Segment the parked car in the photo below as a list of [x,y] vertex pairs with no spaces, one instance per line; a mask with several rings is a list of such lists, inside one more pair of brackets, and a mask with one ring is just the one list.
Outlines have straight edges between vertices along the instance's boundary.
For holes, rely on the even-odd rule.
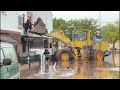
[[40,55],[33,51],[26,51],[28,52],[24,52],[21,57],[21,62],[22,64],[26,64],[30,62],[31,63],[37,61],[41,60],[40,59]]
[[0,79],[20,79],[20,69],[18,61],[18,58],[15,50],[13,45],[8,43],[2,42],[0,42]]

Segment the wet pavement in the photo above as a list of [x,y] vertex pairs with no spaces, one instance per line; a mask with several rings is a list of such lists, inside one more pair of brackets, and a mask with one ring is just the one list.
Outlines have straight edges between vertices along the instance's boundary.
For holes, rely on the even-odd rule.
[[[39,62],[36,62],[32,63],[30,69],[29,68],[28,64],[22,65],[21,66],[21,71],[20,69],[21,75],[20,74],[22,80],[23,79],[120,79],[120,75],[119,60],[119,54],[115,56],[116,67],[112,67],[100,68],[91,69],[90,72],[91,70],[90,74],[80,73],[74,73],[76,72],[72,69],[59,69],[51,71],[47,73],[40,73],[40,69]],[[107,56],[105,59],[106,62],[111,64],[113,63],[112,58],[112,56]]]
[[39,73],[40,69],[39,68],[39,62],[35,62],[31,64],[30,69],[28,64],[21,64],[20,67],[20,77],[21,79],[25,79],[27,77],[31,75],[33,75],[37,73]]
[[40,72],[36,74],[26,77],[26,79],[74,79],[74,74],[73,70],[64,70],[66,69],[62,70],[64,69],[60,69],[55,72],[49,73],[47,73],[41,74]]

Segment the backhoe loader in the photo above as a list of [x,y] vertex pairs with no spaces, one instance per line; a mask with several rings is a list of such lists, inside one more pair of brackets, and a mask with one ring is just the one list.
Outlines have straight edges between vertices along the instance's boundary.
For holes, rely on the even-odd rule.
[[74,68],[74,67],[79,65],[77,64],[84,62],[91,63],[93,67],[102,67],[104,64],[104,57],[109,55],[110,54],[108,50],[108,43],[106,42],[99,41],[102,39],[97,39],[98,32],[97,35],[92,36],[91,31],[92,30],[83,29],[79,29],[81,30],[73,30],[72,33],[72,40],[71,40],[67,37],[66,37],[62,31],[63,30],[59,31],[53,31],[45,35],[50,36],[56,38],[61,41],[65,44],[65,47],[61,48],[63,49],[58,49],[54,54],[54,59],[58,61],[59,61],[59,63],[60,67],[65,68],[70,68],[68,67]]

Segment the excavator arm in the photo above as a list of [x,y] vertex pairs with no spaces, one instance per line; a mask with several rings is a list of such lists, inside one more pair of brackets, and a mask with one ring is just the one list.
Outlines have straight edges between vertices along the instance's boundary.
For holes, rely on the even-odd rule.
[[71,42],[71,40],[67,37],[66,37],[62,31],[52,31],[52,32],[45,34],[48,36],[56,38],[60,40],[66,44],[72,43]]
[[52,32],[45,34],[48,36],[53,37],[59,40],[60,40],[66,44],[70,45],[68,46],[72,48],[74,52],[73,51],[74,54],[73,55],[76,60],[77,60],[77,51],[72,44],[70,39],[64,35],[65,34],[61,31],[52,31]]

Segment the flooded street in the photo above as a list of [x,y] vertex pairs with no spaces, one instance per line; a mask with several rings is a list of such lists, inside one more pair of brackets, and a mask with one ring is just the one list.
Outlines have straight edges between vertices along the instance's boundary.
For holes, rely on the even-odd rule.
[[[112,67],[100,68],[91,69],[90,72],[91,74],[75,73],[76,72],[72,69],[57,69],[56,71],[52,71],[47,73],[40,73],[40,69],[39,62],[32,63],[30,69],[29,68],[28,64],[22,65],[21,66],[21,79],[118,79],[120,78],[120,74],[119,61],[119,55],[120,54],[116,55],[115,59],[116,65],[116,67]],[[109,56],[105,58],[105,61],[111,64],[113,63],[112,58],[113,57]]]
[[76,74],[75,77],[75,79],[119,79],[120,78],[120,74],[119,70],[120,68],[117,67],[116,69],[118,70],[111,70],[115,68],[104,68],[100,69],[102,68],[93,70],[93,72],[92,76],[86,76],[86,77],[80,74]]
[[29,65],[28,64],[20,65],[20,78],[23,79],[24,79],[29,76],[40,72],[38,71],[40,70],[39,67],[39,62],[35,62],[33,63],[32,63],[30,68],[29,70]]
[[26,77],[26,79],[74,79],[74,74],[73,70],[64,70],[66,69],[62,70],[64,69],[59,69],[58,71],[50,73],[46,73],[42,74],[40,72],[36,74]]

